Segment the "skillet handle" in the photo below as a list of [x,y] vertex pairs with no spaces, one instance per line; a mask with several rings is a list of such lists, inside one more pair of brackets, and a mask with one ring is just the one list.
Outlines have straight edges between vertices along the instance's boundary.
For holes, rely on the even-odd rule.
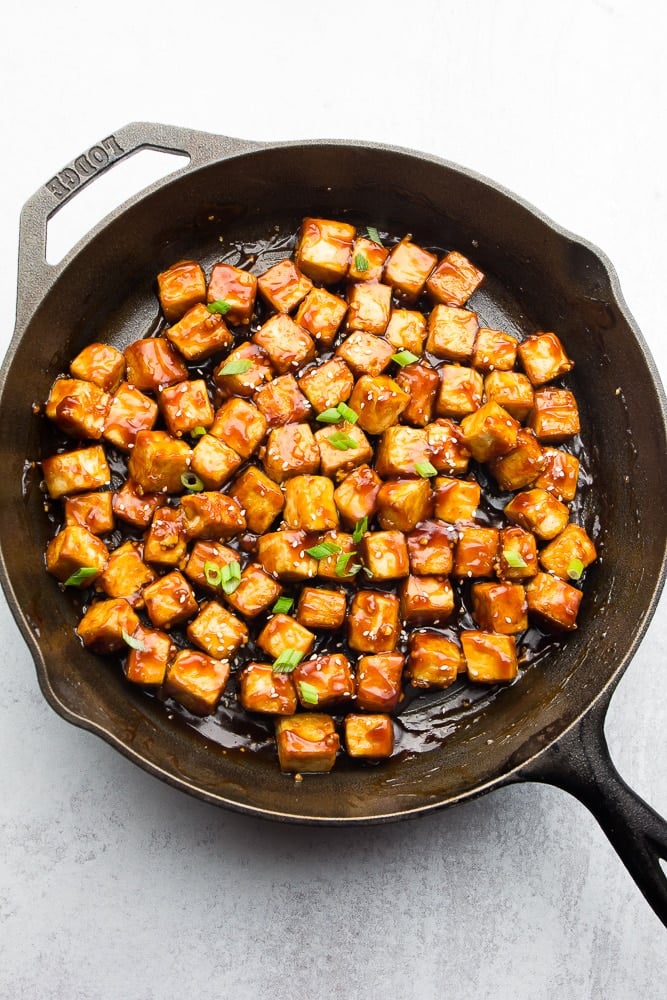
[[636,883],[660,920],[667,926],[667,875],[661,866],[660,859],[667,860],[667,822],[624,782],[611,760],[604,733],[604,721],[611,695],[608,691],[576,725],[543,754],[520,771],[517,776],[521,780],[541,781],[557,786],[573,795],[592,812]]

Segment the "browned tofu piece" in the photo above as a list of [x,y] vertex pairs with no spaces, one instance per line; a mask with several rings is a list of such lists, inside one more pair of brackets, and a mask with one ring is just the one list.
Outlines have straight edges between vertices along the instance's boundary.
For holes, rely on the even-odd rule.
[[190,641],[215,659],[228,659],[235,655],[239,648],[248,642],[249,632],[244,622],[215,600],[210,600],[201,606],[198,614],[188,625],[186,631]]
[[538,572],[537,549],[535,535],[517,526],[501,528],[499,539],[497,569],[498,576],[503,579],[516,580],[524,580],[533,576]]
[[568,356],[558,336],[552,332],[539,332],[527,338],[519,345],[518,350],[519,359],[525,372],[533,386],[539,386],[567,373],[574,367],[574,363]]
[[427,290],[431,298],[437,302],[455,306],[462,306],[480,286],[484,279],[484,273],[473,265],[471,261],[458,251],[450,251],[437,265],[431,273],[427,282]]
[[329,772],[333,767],[341,744],[332,717],[325,714],[310,712],[281,717],[276,722],[276,741],[280,768],[283,772],[294,773],[308,773]]
[[478,525],[461,525],[458,531],[458,540],[455,547],[452,575],[462,578],[490,577],[494,575],[495,565],[499,541],[499,533],[497,528]]
[[182,260],[157,275],[158,295],[163,313],[168,322],[173,323],[182,317],[185,312],[197,303],[206,301],[206,279],[202,268],[196,261]]
[[392,249],[385,264],[384,281],[392,287],[397,297],[407,304],[415,303],[425,288],[426,282],[437,261],[437,256],[414,243],[410,238],[406,237]]
[[373,579],[377,581],[394,580],[407,576],[409,572],[409,563],[407,545],[405,537],[402,530],[387,530],[376,532],[367,532],[363,537],[359,546],[359,552],[363,562]]
[[395,380],[386,375],[373,376],[362,375],[356,383],[349,399],[349,405],[358,415],[358,423],[366,433],[378,435],[397,422],[399,418],[410,402],[410,396]]
[[345,740],[345,746],[349,756],[358,759],[365,759],[376,760],[390,757],[393,753],[394,743],[393,723],[389,716],[380,713],[366,715],[354,714],[347,715],[344,720]]
[[344,421],[338,424],[321,429],[315,433],[316,446],[319,450],[321,462],[320,470],[323,475],[337,479],[357,466],[370,463],[373,456],[373,449],[363,430],[355,424]]
[[306,217],[302,222],[295,254],[295,262],[300,269],[314,281],[324,284],[336,284],[346,277],[352,253],[353,243],[356,233],[355,228],[347,223],[319,218]]
[[60,530],[48,544],[46,550],[46,565],[48,572],[62,582],[66,581],[81,568],[94,571],[88,574],[78,587],[87,587],[96,580],[103,571],[109,557],[108,547],[98,537],[81,525],[73,524]]
[[519,421],[524,421],[532,409],[534,400],[534,391],[528,378],[522,372],[508,371],[492,371],[485,376],[484,383],[485,396],[488,402],[494,402],[498,404]]
[[425,364],[410,364],[399,371],[396,376],[396,382],[399,386],[408,396],[408,402],[401,415],[401,421],[418,427],[424,427],[431,422],[434,416],[436,402],[440,386],[440,378],[437,371]]
[[446,576],[450,574],[453,566],[453,544],[456,536],[451,528],[437,521],[426,520],[407,534],[406,539],[411,574],[421,576]]
[[285,506],[285,496],[280,487],[260,469],[254,466],[249,466],[237,478],[230,487],[228,495],[236,500],[244,514],[248,530],[256,534],[262,534],[268,530]]
[[334,499],[334,484],[328,477],[316,475],[300,475],[289,479],[285,486],[285,505],[283,515],[284,522],[288,527],[308,531],[324,531],[339,526],[339,518]]
[[209,432],[243,459],[248,459],[257,449],[267,433],[268,427],[266,419],[253,403],[244,398],[234,397],[224,402],[216,411],[214,422]]
[[316,350],[314,341],[304,329],[287,315],[280,313],[270,317],[253,336],[253,342],[261,347],[266,353],[273,368],[280,374],[296,371],[315,358]]
[[379,476],[384,478],[399,477],[403,475],[414,475],[417,465],[431,461],[432,451],[428,441],[426,429],[403,426],[391,426],[383,433],[376,447],[375,464],[375,469]]
[[354,386],[354,378],[349,368],[342,359],[334,357],[307,370],[298,380],[299,389],[303,392],[316,412],[320,413],[325,410],[337,407],[339,403],[346,402],[349,398]]
[[548,491],[538,488],[534,488],[517,493],[504,508],[504,514],[511,523],[516,524],[531,532],[540,540],[547,541],[556,537],[565,527],[569,519],[569,508],[558,500]]
[[311,414],[311,407],[307,398],[300,390],[296,379],[290,373],[278,377],[260,387],[254,395],[254,401],[270,427],[279,426],[289,423],[299,423],[307,419]]
[[80,351],[70,364],[70,373],[75,378],[92,382],[107,393],[113,393],[118,387],[125,373],[125,357],[120,351],[110,345],[97,342],[89,344]]
[[266,353],[257,343],[247,341],[240,344],[230,352],[214,371],[212,379],[220,392],[220,396],[225,398],[233,396],[251,397],[262,384],[273,378],[273,370]]
[[335,355],[344,360],[357,378],[364,374],[376,376],[382,373],[390,364],[394,348],[383,337],[361,331],[353,331],[336,349]]
[[144,528],[148,527],[155,511],[164,501],[162,494],[155,493],[151,494],[146,493],[138,494],[136,486],[131,479],[127,479],[118,491],[112,495],[112,505],[115,516],[120,520],[139,528]]
[[165,388],[159,394],[159,408],[168,431],[175,437],[180,437],[200,427],[207,429],[214,423],[214,414],[205,379],[190,379]]
[[461,632],[461,642],[466,663],[468,676],[471,681],[482,683],[494,683],[511,681],[516,678],[518,671],[518,663],[514,636],[478,630],[470,630]]
[[321,536],[320,541],[334,548],[333,554],[318,561],[317,568],[317,576],[323,579],[334,581],[338,583],[352,580],[361,567],[361,563],[355,558],[357,547],[352,535],[341,531],[332,530]]
[[174,699],[195,715],[204,716],[214,714],[230,677],[230,665],[225,661],[217,660],[205,653],[197,650],[183,649],[177,653],[168,668],[163,688],[164,695]]
[[580,429],[579,413],[577,403],[573,393],[568,390],[551,387],[536,389],[534,396],[534,405],[527,422],[534,431],[540,441],[551,444],[561,443],[579,433]]
[[77,633],[86,647],[97,653],[108,654],[127,648],[125,636],[133,636],[140,623],[136,612],[123,597],[97,601],[89,605],[76,628]]
[[383,273],[384,265],[389,253],[385,247],[369,238],[361,236],[356,238],[353,245],[351,258],[347,275],[348,281],[357,282],[377,282],[381,280]]
[[436,411],[439,416],[453,418],[460,420],[475,411],[481,406],[483,397],[483,379],[479,372],[472,368],[453,363],[444,365],[439,369],[440,375],[440,386],[436,403]]
[[148,532],[146,533],[143,554],[146,561],[163,567],[176,567],[180,568],[187,555],[187,541],[180,507],[162,506],[156,509],[153,515]]
[[263,570],[261,566],[256,563],[251,563],[241,572],[241,579],[234,591],[226,596],[227,603],[246,618],[252,618],[269,610],[275,603],[282,591],[282,586]]
[[185,359],[190,362],[200,362],[219,352],[228,350],[232,347],[234,338],[221,315],[210,311],[204,303],[198,303],[186,312],[178,322],[164,330],[164,335]]
[[361,709],[368,712],[391,712],[397,707],[402,697],[402,677],[405,658],[400,652],[386,652],[385,653],[371,654],[360,657],[357,664],[356,705]]
[[181,507],[185,533],[188,538],[228,539],[245,530],[247,524],[239,503],[233,496],[214,491],[204,491],[199,493],[186,495],[181,498]]
[[347,304],[345,300],[322,288],[313,288],[303,300],[299,306],[295,315],[295,321],[308,332],[321,350],[331,346],[347,312]]
[[102,435],[111,399],[110,395],[92,382],[69,378],[59,378],[53,384],[45,408],[46,416],[72,438],[98,440]]
[[207,302],[225,302],[228,308],[224,315],[227,322],[234,325],[248,326],[253,315],[257,290],[257,278],[251,272],[223,262],[219,262],[214,265],[211,272],[207,294]]
[[508,371],[513,369],[516,362],[518,341],[516,337],[504,331],[483,327],[479,327],[475,343],[471,363],[473,367],[482,372],[490,372],[494,370]]
[[82,526],[95,535],[103,535],[112,531],[115,524],[113,508],[113,494],[107,491],[99,492],[95,491],[66,498],[64,504],[65,526],[76,524]]
[[411,531],[419,523],[429,517],[432,509],[432,492],[430,482],[426,477],[412,480],[391,480],[383,483],[378,492],[377,501],[377,519],[381,528],[401,532]]
[[163,631],[146,628],[139,624],[133,635],[134,645],[129,648],[125,668],[125,674],[128,680],[139,685],[150,687],[159,687],[164,681],[168,665],[176,651],[169,635]]
[[135,387],[123,381],[111,399],[103,430],[104,439],[122,451],[129,452],[135,444],[137,434],[143,430],[152,430],[158,417],[158,404]]
[[271,664],[255,662],[251,662],[239,673],[239,699],[245,711],[267,714],[292,716],[296,711],[298,702],[293,679],[290,674],[275,672]]
[[270,618],[256,639],[256,644],[270,657],[275,661],[281,654],[288,650],[295,650],[302,658],[308,656],[312,650],[315,639],[315,634],[300,624],[291,616],[279,613]]
[[49,496],[54,500],[69,494],[85,492],[108,486],[111,480],[111,475],[104,450],[100,445],[89,447],[69,452],[55,454],[42,460],[42,470]]
[[524,631],[528,628],[527,605],[524,588],[521,584],[499,581],[488,581],[474,584],[471,589],[472,599],[472,615],[480,629],[507,635],[513,635]]
[[160,577],[145,587],[143,593],[147,613],[154,627],[168,630],[177,625],[186,621],[197,613],[198,607],[192,588],[186,579],[179,570],[174,570]]
[[406,669],[406,676],[414,688],[443,689],[448,687],[456,681],[458,674],[465,670],[465,663],[461,647],[452,639],[445,636],[438,632],[418,631],[411,634],[409,642],[409,652]]
[[434,516],[450,524],[473,519],[479,505],[481,496],[481,488],[475,480],[464,480],[448,477],[436,477],[434,484],[435,491],[434,500]]
[[391,311],[389,321],[384,336],[395,351],[406,350],[419,356],[422,352],[427,332],[427,322],[423,313],[413,310],[398,308]]
[[426,350],[437,357],[456,362],[469,362],[472,358],[475,341],[479,327],[477,314],[469,310],[438,303],[431,311],[428,322],[428,334],[426,344]]
[[110,597],[124,597],[133,608],[142,608],[144,604],[142,588],[156,579],[156,573],[143,559],[143,546],[138,542],[127,540],[111,553],[103,571],[96,581],[96,588]]
[[529,613],[532,618],[537,620],[542,628],[553,632],[574,630],[577,626],[577,618],[582,596],[581,590],[549,573],[539,572],[526,584],[526,595]]
[[351,700],[355,692],[355,685],[350,664],[346,656],[340,653],[319,655],[303,661],[294,669],[293,677],[298,697],[303,707],[330,707],[346,700]]
[[364,282],[350,285],[347,290],[348,309],[347,314],[347,328],[352,331],[360,331],[371,334],[382,335],[385,331],[389,321],[392,291],[388,285],[377,282]]
[[200,478],[205,490],[214,490],[218,489],[231,478],[243,462],[242,458],[231,448],[210,433],[206,433],[200,436],[192,452],[191,471]]
[[188,370],[181,356],[167,340],[161,337],[150,337],[134,341],[125,348],[126,372],[127,382],[141,391],[156,392],[163,387],[187,380]]
[[318,570],[318,561],[305,550],[309,544],[303,531],[282,530],[261,535],[258,541],[258,559],[265,571],[275,578],[285,582],[296,582],[316,577]]
[[191,448],[185,441],[174,438],[168,432],[159,430],[138,432],[128,463],[128,472],[136,487],[138,493],[182,493],[185,488],[183,480],[190,471],[191,455]]
[[557,499],[566,502],[572,501],[575,497],[578,485],[579,469],[579,460],[573,455],[559,449],[547,446],[543,450],[544,465],[541,473],[534,482],[535,486],[546,489],[555,495]]
[[376,472],[367,463],[357,467],[345,476],[334,491],[334,499],[344,525],[349,528],[353,528],[365,517],[369,522],[377,510],[377,496],[382,482]]
[[536,438],[533,431],[527,428],[520,428],[517,434],[515,446],[508,452],[492,460],[489,464],[489,469],[502,490],[507,491],[519,490],[533,483],[544,467],[544,450]]
[[221,582],[221,573],[222,567],[239,560],[238,553],[221,543],[211,540],[200,540],[195,542],[190,551],[188,559],[184,569],[184,573],[192,583],[204,590],[220,595],[222,591]]
[[564,530],[540,551],[539,562],[543,569],[566,581],[579,579],[586,567],[596,560],[597,554],[594,542],[582,527],[573,523],[568,523]]
[[463,441],[475,460],[481,463],[488,462],[516,448],[520,424],[507,410],[494,401],[485,402],[476,412],[465,417],[461,422]]
[[433,625],[445,623],[451,616],[454,610],[455,602],[453,590],[450,582],[446,577],[432,576],[417,576],[411,575],[400,586],[400,599],[401,617],[407,625]]
[[359,590],[352,598],[348,620],[348,643],[351,649],[364,653],[392,652],[396,647],[400,634],[399,601],[396,596],[381,591]]
[[335,590],[318,587],[304,586],[301,591],[297,607],[296,616],[298,622],[308,629],[318,629],[333,630],[341,627],[345,619],[347,602],[345,593],[340,590]]
[[305,297],[312,288],[312,280],[302,273],[291,258],[286,258],[270,267],[267,271],[258,277],[258,290],[269,306],[279,313],[290,313]]
[[320,449],[309,425],[305,423],[294,423],[271,429],[268,435],[262,461],[266,474],[277,483],[281,483],[296,475],[317,474],[320,468]]
[[460,426],[452,420],[447,418],[440,418],[427,425],[425,429],[427,442],[430,452],[430,460],[438,472],[450,475],[465,475],[468,469],[470,457],[470,453],[463,440],[463,436]]

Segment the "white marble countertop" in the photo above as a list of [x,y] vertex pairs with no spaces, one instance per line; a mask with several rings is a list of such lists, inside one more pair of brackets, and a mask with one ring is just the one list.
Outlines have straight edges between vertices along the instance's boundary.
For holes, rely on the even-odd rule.
[[[629,995],[661,1000],[667,976],[665,933],[590,814],[571,797],[549,786],[518,785],[446,811],[391,826],[348,829],[306,829],[258,821],[202,804],[146,775],[98,739],[63,722],[42,700],[33,665],[4,600],[0,598],[0,626],[3,642],[0,711],[0,999],[5,1000],[175,1000],[187,993],[244,998],[409,997],[626,1000]],[[667,353],[662,302],[667,228],[664,44],[667,8],[647,0],[566,0],[550,6],[528,0],[459,4],[421,0],[395,6],[369,1],[340,9],[305,3],[181,4],[48,5],[31,0],[10,10],[0,70],[5,163],[0,193],[3,227],[0,243],[0,348],[9,344],[14,316],[18,215],[23,202],[65,163],[128,121],[154,120],[252,139],[354,138],[381,141],[433,153],[478,171],[518,193],[556,221],[602,248],[616,267],[625,296],[665,378]],[[606,727],[611,753],[624,779],[662,814],[667,815],[667,701],[664,697],[667,603],[664,599],[613,700]],[[71,229],[97,221],[87,206],[80,221],[73,201]],[[120,178],[108,208],[125,195]]]

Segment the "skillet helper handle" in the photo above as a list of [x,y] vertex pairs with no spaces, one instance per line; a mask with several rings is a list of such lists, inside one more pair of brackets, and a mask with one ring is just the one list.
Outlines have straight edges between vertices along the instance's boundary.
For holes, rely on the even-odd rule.
[[563,737],[542,756],[522,770],[519,777],[526,780],[536,780],[552,784],[572,794],[592,812],[636,883],[660,920],[667,926],[667,875],[661,866],[660,859],[667,860],[667,822],[627,785],[616,769],[610,757],[604,733],[604,721],[610,696],[602,699]]

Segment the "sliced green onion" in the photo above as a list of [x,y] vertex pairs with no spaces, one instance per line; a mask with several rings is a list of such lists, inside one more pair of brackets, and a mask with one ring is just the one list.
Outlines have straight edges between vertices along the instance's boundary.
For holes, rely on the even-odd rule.
[[417,355],[406,349],[404,349],[391,356],[391,359],[396,362],[399,366],[404,367],[410,364],[417,362],[419,359]]
[[182,484],[189,492],[201,492],[204,488],[204,483],[195,473],[190,471],[191,472],[184,472],[180,478]]
[[219,376],[243,374],[249,370],[252,366],[252,361],[238,358],[227,362],[217,373]]
[[368,528],[368,517],[365,516],[356,522],[353,533],[353,541],[356,545],[360,542],[364,534]]
[[337,409],[342,418],[351,424],[355,424],[359,420],[359,415],[350,407],[344,402],[338,404]]
[[98,568],[87,566],[82,566],[69,576],[64,582],[64,586],[80,586],[80,585],[99,573]]
[[317,560],[321,560],[327,558],[340,552],[341,550],[340,546],[330,542],[322,542],[306,550],[307,553]]
[[224,315],[232,308],[231,303],[225,300],[216,300],[206,305],[209,312],[217,314]]
[[381,246],[383,245],[378,231],[375,227],[369,226],[367,229],[367,234],[369,239],[374,242]]
[[211,561],[206,561],[204,565],[204,573],[206,581],[211,587],[217,587],[221,585],[222,581],[222,567],[218,564]]
[[298,684],[301,700],[305,703],[311,705],[317,705],[319,702],[319,696],[317,688],[313,685],[305,681],[300,680]]
[[514,550],[506,549],[502,549],[502,555],[509,567],[514,568],[526,568],[527,564],[524,560],[520,553]]
[[361,253],[357,253],[354,258],[354,268],[359,272],[366,272],[369,268],[369,262],[367,258]]
[[358,443],[347,434],[341,431],[338,431],[327,438],[328,443],[337,449],[342,451],[358,448]]
[[221,566],[221,584],[223,592],[228,595],[233,593],[238,587],[241,581],[241,572],[240,563],[236,561],[232,561]]
[[340,553],[336,561],[335,570],[336,576],[341,577],[351,574],[348,570],[348,564],[352,558],[357,553],[353,552],[349,552],[345,553]]
[[273,671],[279,673],[289,673],[293,672],[300,662],[304,654],[293,648],[287,648],[282,651],[273,663]]
[[567,569],[567,574],[569,578],[576,581],[579,580],[584,571],[585,567],[582,561],[578,558],[574,558],[570,560]]
[[424,478],[428,478],[437,475],[437,470],[430,461],[416,462],[415,469],[420,476]]
[[362,566],[362,568],[364,572],[368,577],[373,578],[374,576],[373,572],[368,567],[364,566]]
[[293,599],[282,595],[275,603],[272,609],[272,614],[288,614],[294,603]]
[[205,435],[207,432],[206,428],[200,425],[192,429],[190,433],[193,438],[198,438]]
[[341,413],[338,407],[327,409],[319,414],[316,418],[318,422],[334,424],[340,422],[343,418]]
[[145,651],[146,647],[144,642],[140,639],[133,637],[123,629],[121,634],[124,641],[131,649],[138,651]]

